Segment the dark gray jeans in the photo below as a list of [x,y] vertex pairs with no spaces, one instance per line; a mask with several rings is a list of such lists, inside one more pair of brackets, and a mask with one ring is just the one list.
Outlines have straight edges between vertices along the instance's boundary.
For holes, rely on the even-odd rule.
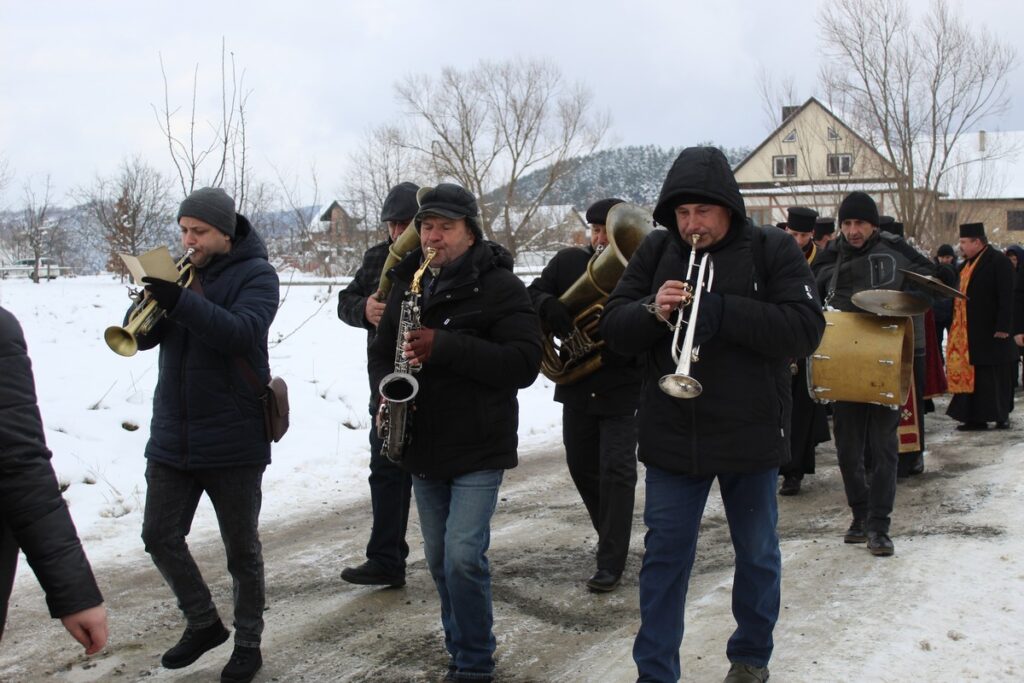
[[191,629],[203,628],[217,622],[219,617],[210,592],[185,542],[200,498],[205,491],[214,507],[227,557],[227,565],[233,581],[235,644],[244,647],[259,647],[264,624],[265,591],[264,568],[258,524],[262,498],[261,483],[265,465],[216,469],[180,470],[149,460],[146,469],[147,490],[142,536],[146,550],[172,591]]
[[[890,516],[893,509],[897,482],[898,442],[897,430],[901,412],[885,406],[864,403],[836,402],[833,409],[835,440],[838,460],[848,502],[854,516],[866,520],[866,530],[888,533],[890,525]],[[866,448],[870,448],[872,456],[872,471],[869,483],[866,475],[864,457]]]

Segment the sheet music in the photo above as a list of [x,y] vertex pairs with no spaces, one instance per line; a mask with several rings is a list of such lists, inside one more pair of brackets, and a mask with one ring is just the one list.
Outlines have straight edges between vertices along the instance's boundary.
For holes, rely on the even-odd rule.
[[138,256],[122,253],[118,254],[128,269],[133,281],[137,285],[142,285],[141,278],[147,276],[174,282],[178,279],[178,271],[175,262],[172,258],[166,246],[161,246]]

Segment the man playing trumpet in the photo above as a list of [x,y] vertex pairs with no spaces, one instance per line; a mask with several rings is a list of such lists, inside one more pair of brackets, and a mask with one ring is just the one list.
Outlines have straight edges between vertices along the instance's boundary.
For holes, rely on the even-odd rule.
[[169,669],[184,668],[230,637],[185,541],[201,496],[206,493],[215,509],[234,588],[234,651],[221,676],[222,683],[250,682],[263,663],[260,648],[265,602],[264,567],[258,527],[263,472],[270,459],[270,446],[265,434],[262,403],[245,376],[254,372],[264,385],[269,380],[268,331],[279,304],[279,281],[262,240],[244,216],[236,213],[234,200],[219,188],[202,188],[191,193],[180,205],[178,216],[183,248],[192,250],[191,263],[195,270],[192,289],[164,280],[145,278],[147,295],[167,314],[149,332],[138,337],[139,350],[160,346],[159,368],[149,440],[145,449],[147,490],[142,535],[148,553],[173,592],[186,620],[186,629],[179,642],[163,654],[160,664]]
[[[554,399],[562,404],[563,434],[568,469],[598,535],[596,555],[597,572],[585,583],[591,592],[613,591],[619,583],[626,563],[631,532],[636,478],[636,433],[635,412],[639,401],[640,371],[636,359],[601,349],[599,368],[580,380],[555,386]],[[591,229],[588,248],[572,247],[560,250],[528,288],[545,331],[564,340],[573,330],[573,317],[559,298],[586,272],[591,259],[608,245],[606,226],[608,210],[624,200],[609,197],[594,203],[587,209],[586,219]]]
[[[669,230],[651,232],[636,252],[605,307],[600,333],[609,347],[618,353],[644,355],[645,389],[638,415],[638,458],[646,465],[645,550],[640,576],[641,625],[632,650],[640,681],[679,681],[684,607],[701,518],[713,481],[718,480],[736,557],[731,606],[738,626],[728,641],[729,683],[766,681],[780,599],[781,559],[776,529],[777,515],[776,482],[779,466],[789,461],[790,389],[789,358],[807,356],[817,347],[825,325],[810,269],[795,242],[781,230],[755,228],[746,217],[744,202],[726,157],[715,147],[685,148],[670,168],[654,212],[655,221]],[[690,342],[701,349],[689,372],[700,392],[692,398],[677,398],[661,391],[659,379],[679,376],[678,366],[688,365],[692,359],[672,350],[675,335],[670,327],[682,302],[696,300],[695,289],[700,288],[700,304],[688,307],[689,325],[696,326]],[[710,287],[686,282],[692,247],[707,255],[715,269]]]

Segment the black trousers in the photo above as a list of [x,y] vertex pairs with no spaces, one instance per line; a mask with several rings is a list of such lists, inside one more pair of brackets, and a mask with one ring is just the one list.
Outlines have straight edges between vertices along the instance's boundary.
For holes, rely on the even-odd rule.
[[586,507],[598,537],[597,568],[619,573],[623,571],[627,557],[632,526],[635,489],[637,480],[636,463],[636,420],[634,415],[608,416],[597,416],[563,405],[563,436],[569,472]]
[[[901,412],[882,405],[838,401],[833,404],[835,445],[848,503],[855,517],[866,520],[867,530],[888,533],[896,492],[898,445],[897,431]],[[865,469],[865,455],[869,448],[874,461],[869,479]]]
[[409,548],[406,538],[411,497],[411,477],[405,470],[382,454],[383,443],[377,434],[372,420],[369,435],[371,451],[369,483],[371,496],[372,516],[372,527],[366,550],[367,558],[377,563],[388,574],[404,574]]

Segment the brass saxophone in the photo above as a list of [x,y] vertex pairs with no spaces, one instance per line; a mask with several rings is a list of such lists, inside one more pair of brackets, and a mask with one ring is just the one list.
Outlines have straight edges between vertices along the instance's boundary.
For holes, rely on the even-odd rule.
[[412,402],[419,390],[419,384],[413,373],[418,372],[421,366],[411,364],[403,355],[403,346],[407,333],[421,328],[421,280],[437,250],[428,247],[423,263],[415,273],[402,301],[396,345],[394,371],[383,378],[379,385],[379,392],[383,400],[379,408],[378,436],[383,440],[382,453],[393,462],[400,462],[403,457],[403,450],[410,438],[408,423]]

